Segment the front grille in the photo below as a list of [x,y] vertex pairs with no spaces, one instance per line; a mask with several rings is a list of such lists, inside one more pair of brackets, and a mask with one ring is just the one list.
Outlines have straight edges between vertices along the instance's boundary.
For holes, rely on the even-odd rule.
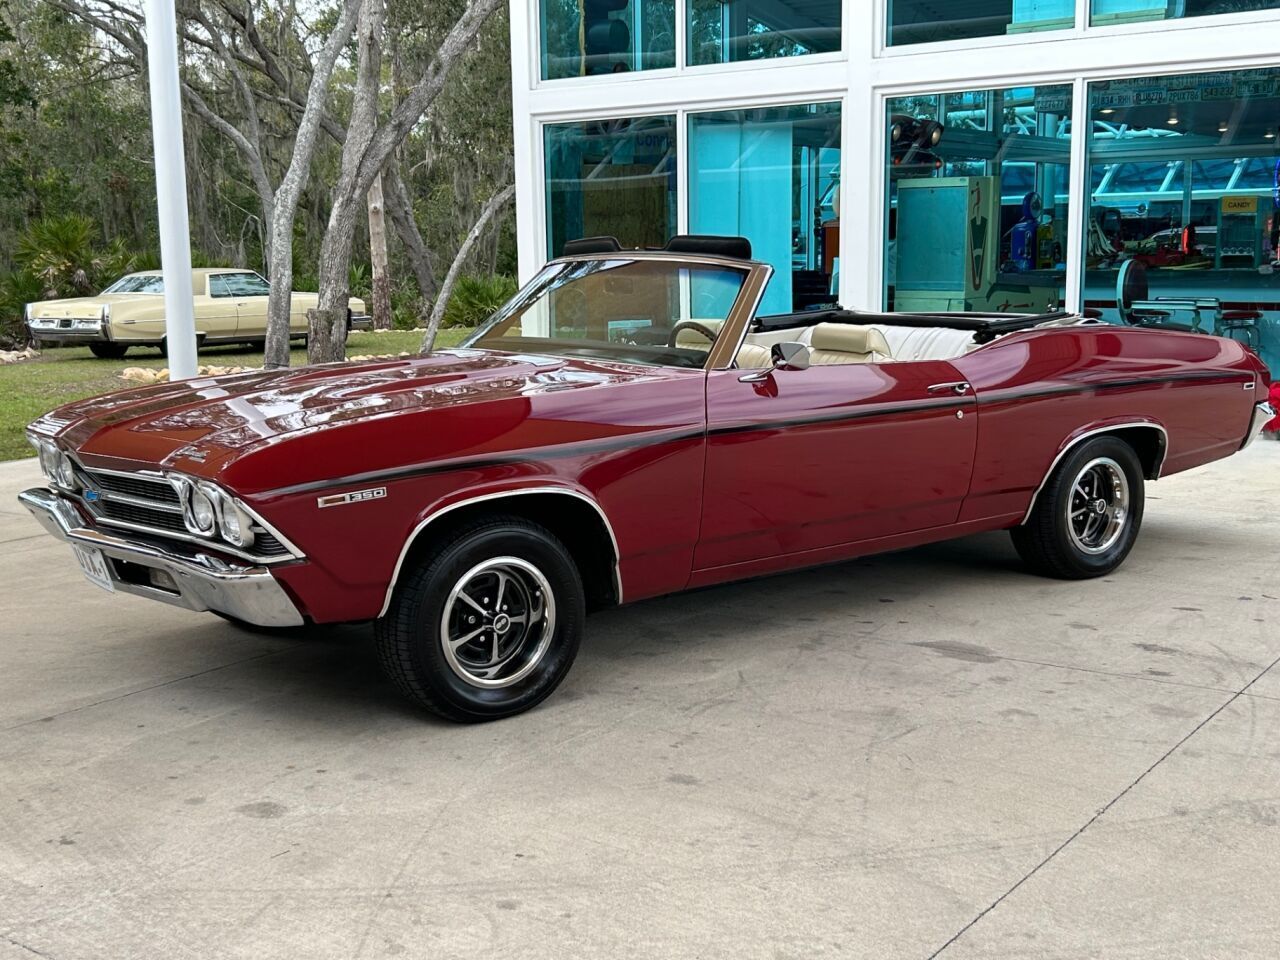
[[101,516],[111,519],[184,534],[186,530],[181,513],[156,509],[128,502],[108,499],[98,500]]
[[[207,541],[193,537],[187,531],[181,511],[181,501],[177,491],[167,480],[161,477],[82,470],[80,476],[86,495],[82,501],[97,519],[146,529],[162,535],[173,534],[185,540],[206,543],[212,548],[235,552],[229,546],[216,540]],[[254,543],[248,552],[252,557],[267,560],[289,557],[292,553],[278,538],[259,523],[254,523]]]
[[153,479],[140,476],[131,476],[94,472],[89,472],[89,478],[96,489],[109,493],[118,493],[142,499],[151,500],[178,506],[180,502],[178,493],[168,481],[160,478]]
[[264,557],[288,556],[289,551],[276,537],[255,524],[254,551]]

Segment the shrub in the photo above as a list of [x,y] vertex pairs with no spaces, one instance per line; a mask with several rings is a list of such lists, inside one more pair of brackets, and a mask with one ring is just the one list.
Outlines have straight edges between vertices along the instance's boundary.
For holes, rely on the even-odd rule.
[[0,278],[0,348],[9,349],[20,345],[28,340],[24,324],[24,308],[26,304],[41,299],[42,291],[42,284],[39,278],[24,270],[19,270]]
[[503,274],[485,276],[463,276],[458,279],[444,313],[442,327],[475,327],[487,319],[513,296],[519,287],[514,278]]

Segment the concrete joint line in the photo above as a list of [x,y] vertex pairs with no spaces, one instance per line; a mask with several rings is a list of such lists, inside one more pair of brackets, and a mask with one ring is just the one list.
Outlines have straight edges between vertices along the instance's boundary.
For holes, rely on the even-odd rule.
[[1188,733],[1179,740],[1118,794],[1109,801],[1069,837],[989,905],[928,956],[927,960],[934,960],[1055,858],[1070,844],[1079,837],[1175,752],[1235,701],[1246,694],[1248,690],[1280,662],[1279,656],[1201,721]]

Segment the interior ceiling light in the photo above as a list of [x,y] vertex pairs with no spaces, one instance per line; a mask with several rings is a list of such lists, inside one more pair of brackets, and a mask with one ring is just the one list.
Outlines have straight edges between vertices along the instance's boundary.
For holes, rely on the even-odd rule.
[[1179,119],[1176,115],[1172,115],[1168,118],[1167,123],[1172,126],[1175,126],[1179,124]]
[[1228,130],[1228,125],[1226,121],[1221,121],[1218,126],[1217,129],[1219,133],[1226,133]]
[[1110,115],[1115,112],[1114,108],[1107,107],[1109,108],[1102,108],[1100,111],[1101,114],[1106,115]]
[[1269,129],[1264,134],[1264,139],[1276,139],[1276,131]]

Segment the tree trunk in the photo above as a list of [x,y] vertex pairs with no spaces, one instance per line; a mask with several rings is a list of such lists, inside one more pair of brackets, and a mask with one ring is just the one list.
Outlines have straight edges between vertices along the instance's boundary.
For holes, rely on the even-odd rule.
[[320,253],[318,307],[309,313],[308,363],[337,362],[345,357],[346,323],[349,294],[349,273],[358,213],[364,210],[364,197],[373,178],[357,194],[351,190],[352,181],[376,129],[381,65],[380,41],[386,10],[384,0],[362,0],[357,40],[357,76],[346,140],[343,149],[341,171]]
[[361,7],[360,0],[345,0],[340,19],[315,61],[303,114],[300,118],[289,165],[276,192],[275,205],[268,228],[271,280],[264,365],[268,369],[287,368],[290,358],[290,323],[292,286],[293,226],[299,199],[306,184],[327,98],[327,87],[337,58],[349,39]]
[[372,316],[374,329],[392,329],[392,322],[386,228],[383,197],[383,177],[376,177],[368,193],[368,225],[372,274]]
[[398,160],[393,156],[382,176],[386,192],[386,208],[403,246],[421,295],[420,315],[426,320],[425,304],[434,298],[437,288],[435,277],[435,261],[420,232],[414,215],[411,198],[400,174]]
[[433,307],[422,347],[422,353],[431,353],[452,290],[473,248],[497,212],[514,197],[515,185],[507,186],[489,199],[459,249],[441,286],[439,294]]

